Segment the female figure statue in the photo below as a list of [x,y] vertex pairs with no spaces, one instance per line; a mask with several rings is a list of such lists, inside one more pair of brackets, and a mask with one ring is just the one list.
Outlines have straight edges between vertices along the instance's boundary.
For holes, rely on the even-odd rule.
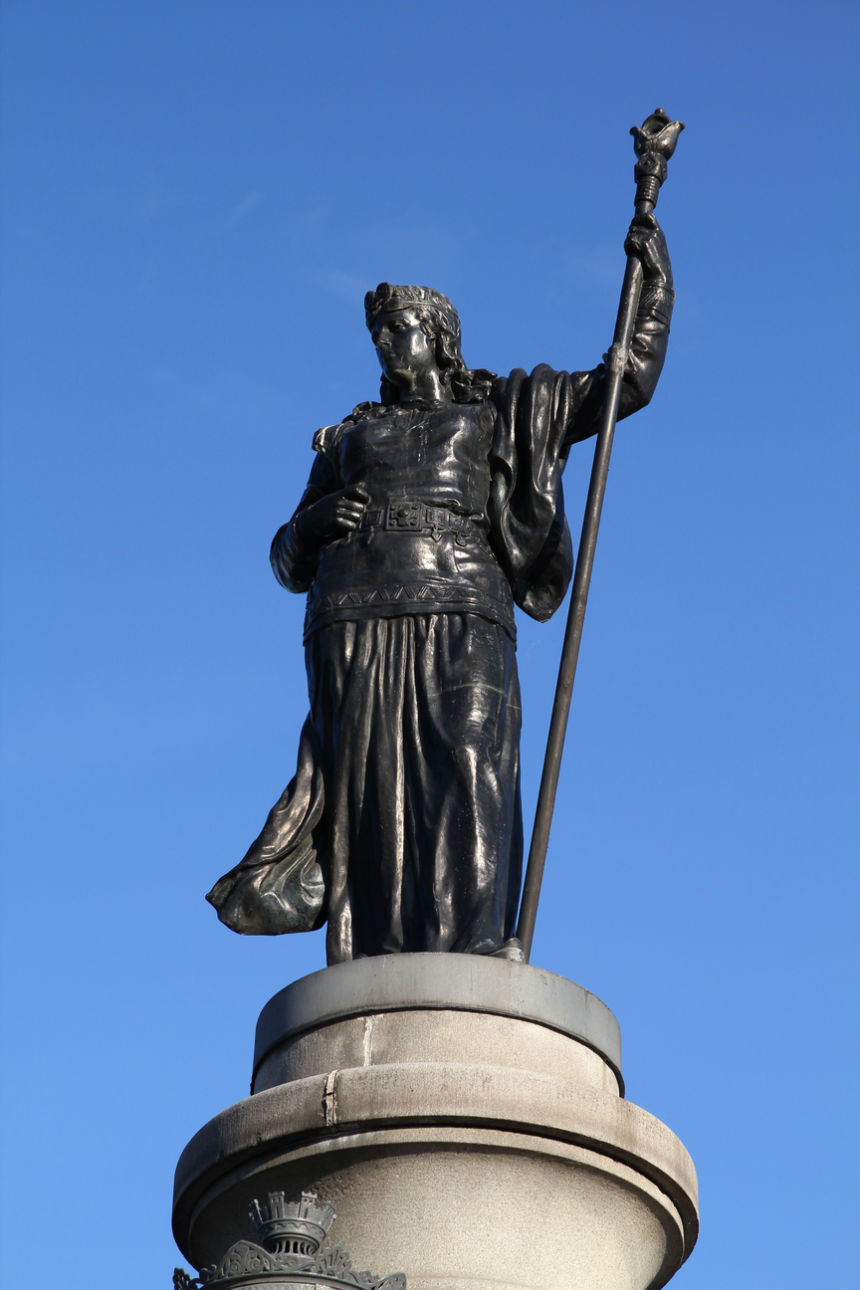
[[[602,404],[603,368],[569,374],[540,365],[529,375],[518,369],[505,378],[464,366],[458,316],[447,297],[427,287],[381,285],[365,298],[366,320],[382,367],[381,401],[360,404],[342,422],[317,431],[309,483],[292,519],[276,533],[270,556],[276,577],[289,590],[308,593],[305,636],[310,712],[302,733],[298,771],[242,862],[208,893],[223,922],[240,932],[274,934],[328,923],[327,961],[406,951],[452,951],[522,957],[513,934],[521,879],[522,831],[519,783],[520,694],[516,669],[514,603],[539,620],[548,619],[562,601],[572,570],[571,543],[564,515],[561,477],[571,445],[595,434]],[[653,216],[637,217],[624,245],[643,262],[644,282],[618,415],[627,416],[649,402],[663,366],[673,299],[671,270],[662,232]]]

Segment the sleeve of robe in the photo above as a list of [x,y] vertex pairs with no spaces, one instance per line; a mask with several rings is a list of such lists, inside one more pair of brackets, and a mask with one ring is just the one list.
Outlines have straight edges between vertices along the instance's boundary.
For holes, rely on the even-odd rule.
[[[567,373],[541,364],[528,376],[522,368],[497,381],[492,395],[497,411],[496,430],[491,454],[490,535],[494,551],[509,580],[516,603],[532,617],[545,622],[563,601],[573,570],[572,544],[564,510],[562,476],[570,445],[597,433],[603,406],[606,373],[603,363],[590,372]],[[643,289],[621,392],[619,420],[649,403],[665,360],[673,297],[670,289],[647,281]]]
[[317,430],[313,442],[315,455],[308,483],[293,516],[275,533],[270,552],[270,563],[277,581],[287,590],[298,593],[307,592],[313,581],[319,556],[319,549],[303,539],[301,520],[304,511],[327,495],[338,490],[341,486],[337,465],[336,448],[342,425],[330,425]]

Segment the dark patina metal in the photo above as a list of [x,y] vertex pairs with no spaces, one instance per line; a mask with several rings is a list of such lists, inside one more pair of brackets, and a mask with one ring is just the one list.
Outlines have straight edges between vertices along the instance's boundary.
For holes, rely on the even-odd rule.
[[598,433],[598,447],[577,571],[573,616],[548,757],[551,793],[542,792],[537,850],[545,851],[569,699],[614,422],[648,403],[662,369],[673,302],[671,266],[652,208],[680,127],[659,110],[634,132],[637,157],[637,210],[626,239],[628,265],[615,339],[606,362],[589,371],[515,370],[506,378],[464,365],[458,314],[447,297],[427,287],[381,285],[365,299],[366,318],[382,369],[380,401],[361,403],[341,422],[318,430],[309,484],[292,518],[274,537],[271,565],[283,586],[308,595],[305,636],[310,712],[300,739],[298,770],[241,863],[215,885],[208,897],[225,923],[238,932],[272,934],[327,925],[328,962],[410,951],[453,951],[521,958],[531,939],[543,854],[532,871],[516,938],[522,854],[519,766],[520,702],[516,666],[514,605],[544,621],[560,606],[574,567],[561,479],[571,445]]

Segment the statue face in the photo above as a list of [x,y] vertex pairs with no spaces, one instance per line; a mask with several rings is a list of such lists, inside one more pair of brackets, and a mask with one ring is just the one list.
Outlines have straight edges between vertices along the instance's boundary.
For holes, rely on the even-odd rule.
[[421,327],[419,311],[413,309],[405,309],[387,313],[380,314],[370,332],[384,374],[395,386],[406,387],[413,385],[417,379],[436,370],[435,342]]

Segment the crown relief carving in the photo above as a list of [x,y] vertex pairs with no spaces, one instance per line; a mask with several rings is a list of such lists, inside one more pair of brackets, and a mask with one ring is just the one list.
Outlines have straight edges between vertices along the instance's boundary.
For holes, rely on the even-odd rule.
[[300,1201],[286,1201],[284,1191],[269,1192],[266,1203],[253,1200],[248,1211],[263,1245],[246,1240],[235,1242],[217,1263],[201,1268],[198,1278],[191,1277],[184,1269],[174,1269],[173,1290],[239,1290],[317,1290],[407,1290],[405,1277],[401,1272],[380,1277],[369,1271],[356,1271],[346,1250],[337,1244],[319,1249],[335,1218],[335,1208],[328,1202],[320,1204],[315,1193],[303,1192]]

